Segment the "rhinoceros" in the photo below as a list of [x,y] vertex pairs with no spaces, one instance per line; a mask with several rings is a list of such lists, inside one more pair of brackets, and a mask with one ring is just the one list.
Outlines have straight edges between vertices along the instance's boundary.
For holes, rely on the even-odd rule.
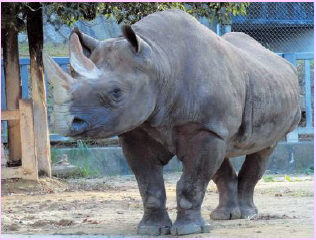
[[[295,129],[300,119],[298,79],[295,68],[287,61],[265,48],[251,37],[243,33],[228,33],[220,37],[198,22],[194,17],[180,10],[169,10],[149,15],[131,26],[122,25],[122,35],[101,42],[77,30],[71,33],[69,47],[71,72],[65,72],[48,56],[44,53],[44,65],[54,89],[54,127],[62,135],[80,139],[97,139],[118,136],[126,159],[136,177],[143,203],[144,213],[137,229],[139,234],[158,235],[169,234],[178,235],[209,232],[211,227],[201,216],[201,205],[210,179],[215,182],[219,191],[219,205],[210,215],[211,219],[222,220],[245,218],[258,212],[253,200],[255,186],[265,171],[269,157],[278,142],[288,133]],[[163,168],[174,155],[182,162],[183,172],[176,186],[177,202],[177,217],[173,224],[166,208],[166,195],[163,177]],[[230,163],[229,158],[247,155],[238,176]]]

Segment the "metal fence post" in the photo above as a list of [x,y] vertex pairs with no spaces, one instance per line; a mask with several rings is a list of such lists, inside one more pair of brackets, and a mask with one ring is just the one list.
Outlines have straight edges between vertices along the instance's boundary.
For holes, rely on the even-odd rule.
[[[298,136],[298,132],[297,127],[295,130],[287,134],[286,138],[287,142],[298,142],[299,138]],[[296,68],[297,66],[296,54],[294,53],[286,53],[288,54],[283,54],[283,57],[288,61],[294,65]]]
[[219,36],[221,36],[221,24],[219,23],[217,23],[216,28],[216,34]]
[[305,60],[305,97],[306,115],[306,127],[312,127],[312,104],[311,87],[310,68],[310,60]]

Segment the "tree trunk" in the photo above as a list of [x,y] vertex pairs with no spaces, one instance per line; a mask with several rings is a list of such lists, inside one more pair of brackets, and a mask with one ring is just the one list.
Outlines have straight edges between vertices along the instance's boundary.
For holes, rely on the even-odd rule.
[[44,74],[42,57],[43,43],[43,27],[42,4],[38,2],[32,2],[34,3],[29,3],[30,9],[27,14],[27,32],[29,45],[30,59],[30,69],[32,85],[32,97],[34,101],[34,116],[36,152],[37,152],[38,166],[39,171],[46,174],[47,176],[51,177],[51,165],[49,131],[48,127],[46,95]]
[[[16,19],[14,19],[8,23],[2,31],[3,43],[4,70],[5,74],[6,98],[6,104],[7,110],[15,110],[19,108],[19,99],[21,96],[21,89],[20,72],[19,63],[18,40],[18,34],[17,25]],[[8,135],[9,157],[10,161],[16,162],[21,160],[21,147],[20,126],[18,120],[8,121]],[[8,14],[14,16],[16,15],[14,6],[10,7],[12,8],[7,8]],[[13,165],[17,165],[14,162]]]

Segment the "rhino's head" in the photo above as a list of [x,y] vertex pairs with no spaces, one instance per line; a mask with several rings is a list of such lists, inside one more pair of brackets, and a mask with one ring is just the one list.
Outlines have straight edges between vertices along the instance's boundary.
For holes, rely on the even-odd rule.
[[126,25],[121,28],[124,36],[100,42],[78,31],[74,31],[71,35],[69,45],[71,74],[64,72],[51,58],[44,54],[43,57],[45,70],[53,87],[54,106],[53,107],[53,124],[56,131],[61,135],[82,138],[103,138],[118,135],[131,130],[142,124],[153,112],[155,105],[155,94],[150,75],[153,67],[152,60],[152,49],[146,42],[136,35],[133,29]]

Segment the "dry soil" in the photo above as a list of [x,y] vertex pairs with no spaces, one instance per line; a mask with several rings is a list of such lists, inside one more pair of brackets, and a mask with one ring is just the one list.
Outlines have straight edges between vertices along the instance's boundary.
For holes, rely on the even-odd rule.
[[[13,235],[61,235],[86,237],[90,236],[117,237],[139,237],[136,232],[137,225],[142,216],[142,203],[134,176],[116,176],[96,179],[75,179],[71,180],[41,179],[39,183],[17,180],[10,180],[2,181],[1,188],[1,233]],[[262,180],[258,183],[255,193],[255,202],[259,210],[259,214],[251,219],[219,221],[210,220],[209,214],[218,204],[218,192],[213,182],[209,184],[202,208],[202,215],[212,226],[210,233],[189,235],[183,237],[250,237],[301,238],[314,236],[314,178],[310,176],[305,176],[286,178],[282,176],[268,178],[273,183]],[[170,217],[174,222],[176,215],[176,196],[175,185],[181,173],[165,174],[167,197],[167,206]]]

